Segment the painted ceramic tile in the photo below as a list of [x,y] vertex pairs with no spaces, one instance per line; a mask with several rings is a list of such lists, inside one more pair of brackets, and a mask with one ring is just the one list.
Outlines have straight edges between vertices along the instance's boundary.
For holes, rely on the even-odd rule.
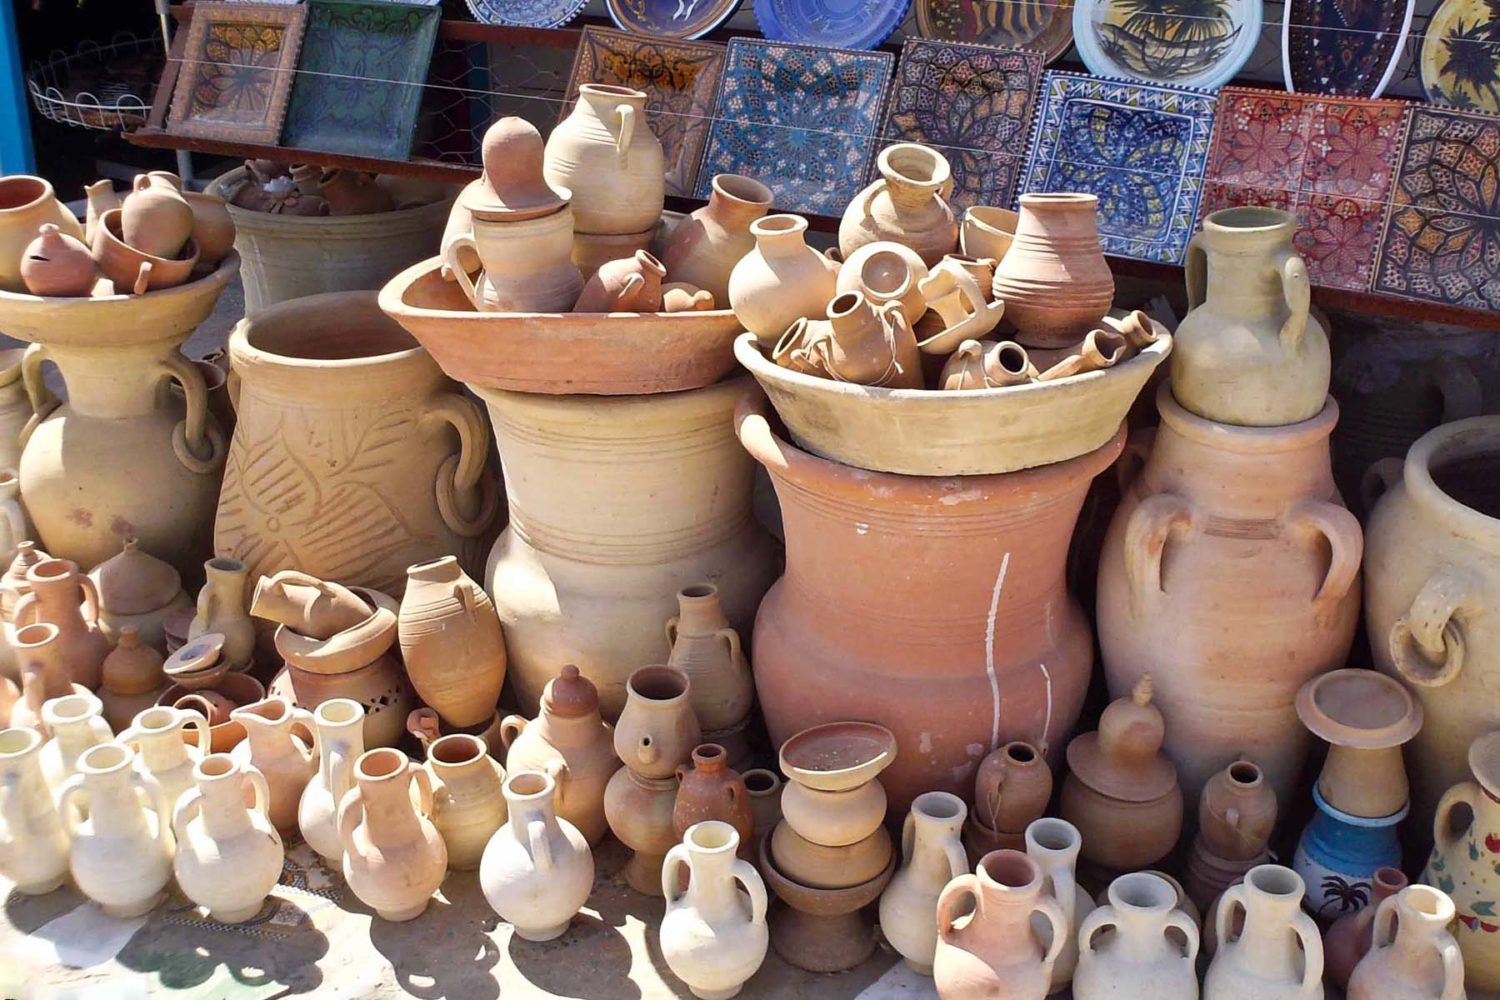
[[739,38],[731,40],[708,145],[698,173],[697,197],[708,198],[711,178],[716,173],[739,173],[754,177],[772,188],[777,209],[838,216],[862,186],[874,152],[882,109],[894,59],[889,53],[849,51]]
[[741,5],[741,0],[606,0],[606,10],[614,24],[623,31],[658,38],[695,39],[704,36],[734,15]]
[[573,111],[580,84],[590,83],[628,86],[647,93],[647,121],[665,150],[667,194],[690,196],[708,131],[725,55],[723,44],[662,39],[587,26],[583,29],[559,122]]
[[1422,83],[1428,99],[1434,103],[1457,108],[1492,112],[1500,111],[1500,25],[1500,9],[1486,0],[1443,0],[1427,24],[1419,64]]
[[1073,45],[1072,20],[1073,0],[1008,0],[1002,3],[994,0],[915,0],[916,25],[920,35],[929,39],[1026,49],[1042,53],[1045,63],[1054,62]]
[[168,118],[168,131],[181,135],[275,144],[285,115],[308,10],[303,4],[277,5],[213,2],[196,3]]
[[905,19],[913,0],[752,0],[759,31],[766,39],[800,44],[836,46],[848,49],[873,49],[886,41]]
[[1287,89],[1296,93],[1376,98],[1386,89],[1401,58],[1415,6],[1415,0],[1290,0],[1285,9],[1282,30],[1283,75]]
[[308,0],[308,21],[282,141],[288,147],[406,160],[410,151],[417,114],[442,12],[437,7],[380,0]]
[[1041,99],[1021,190],[1025,192],[1089,192],[1099,196],[1099,232],[1106,253],[1180,264],[1197,215],[1215,107],[1215,96],[1198,91],[1103,79],[1049,70],[1043,81]]
[[1417,106],[1412,110],[1398,164],[1390,209],[1384,226],[1375,267],[1373,290],[1490,311],[1500,309],[1500,186],[1493,181],[1500,172],[1500,118]]
[[908,38],[902,49],[883,132],[884,142],[915,141],[935,146],[948,158],[953,171],[954,189],[950,201],[957,209],[975,205],[1007,206],[1012,202],[1022,166],[1035,93],[1042,71],[1042,57],[1037,53]]
[[1168,3],[1155,0],[1078,0],[1073,11],[1073,35],[1080,56],[1093,75],[1213,90],[1231,80],[1249,59],[1260,40],[1262,29],[1262,0],[1186,0]]

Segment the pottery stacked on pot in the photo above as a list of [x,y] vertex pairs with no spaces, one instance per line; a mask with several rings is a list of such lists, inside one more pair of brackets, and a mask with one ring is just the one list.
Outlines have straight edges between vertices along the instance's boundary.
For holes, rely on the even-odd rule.
[[0,178],[0,289],[9,292],[28,291],[22,275],[22,265],[27,255],[26,251],[43,225],[51,225],[74,242],[81,241],[85,235],[84,228],[67,208],[58,200],[51,184],[43,178],[17,174]]
[[1206,908],[1230,885],[1239,880],[1252,868],[1269,861],[1268,845],[1276,824],[1278,805],[1277,798],[1257,764],[1243,758],[1210,777],[1204,787],[1199,801],[1197,830],[1186,866],[1186,878],[1189,895],[1200,908]]
[[73,682],[93,690],[101,684],[103,662],[110,652],[110,643],[101,626],[99,596],[92,579],[82,573],[76,563],[66,559],[46,559],[35,564],[27,571],[26,582],[29,590],[16,604],[12,620],[18,632],[29,624],[45,623],[57,626],[59,654]]
[[971,866],[988,852],[1004,848],[1024,849],[1024,833],[1028,826],[1046,812],[1053,790],[1053,775],[1043,753],[1036,747],[1018,739],[995,749],[981,761],[975,777],[973,795],[973,807],[965,821],[963,837]]
[[213,752],[226,752],[245,739],[245,728],[231,716],[235,709],[259,702],[266,697],[266,689],[261,682],[247,674],[234,671],[231,663],[223,654],[226,639],[217,633],[204,633],[190,642],[186,642],[165,660],[162,669],[171,685],[157,697],[157,705],[198,712],[209,722],[210,746]]
[[1470,778],[1447,789],[1436,807],[1432,828],[1435,844],[1420,881],[1450,895],[1456,908],[1457,920],[1450,925],[1462,954],[1467,987],[1482,994],[1500,991],[1500,921],[1494,920],[1494,911],[1500,899],[1500,868],[1496,868],[1500,853],[1500,732],[1491,732],[1473,741],[1468,756]]
[[751,757],[745,732],[754,700],[753,676],[739,634],[731,627],[720,602],[718,588],[712,584],[694,584],[677,592],[679,613],[666,622],[666,632],[671,651],[666,664],[684,672],[691,679],[693,707],[706,740],[726,748],[731,765],[740,766]]
[[248,670],[254,658],[256,635],[253,621],[248,612],[249,601],[246,590],[249,572],[242,560],[216,556],[204,563],[205,582],[197,597],[194,613],[185,636],[190,640],[202,634],[210,632],[225,636],[223,654],[236,670]]
[[155,648],[143,644],[135,627],[127,624],[121,628],[116,646],[104,659],[101,669],[101,685],[97,693],[103,703],[106,720],[115,731],[123,730],[142,711],[154,705],[169,683],[163,669],[164,657]]

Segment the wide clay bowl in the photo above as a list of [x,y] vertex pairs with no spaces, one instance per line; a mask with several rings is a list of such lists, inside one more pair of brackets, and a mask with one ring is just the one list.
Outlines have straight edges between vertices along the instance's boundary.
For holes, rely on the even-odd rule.
[[872,780],[896,758],[896,742],[894,734],[883,726],[866,722],[834,722],[811,727],[791,736],[780,748],[779,761],[782,772],[791,780],[821,791],[840,791],[853,788]]
[[1340,669],[1318,676],[1299,688],[1296,705],[1299,718],[1312,733],[1335,745],[1367,749],[1380,749],[1399,746],[1413,738],[1423,725],[1423,711],[1421,705],[1402,683],[1387,675],[1368,669]]
[[450,377],[475,387],[545,394],[586,394],[627,395],[673,392],[704,387],[720,380],[735,368],[733,342],[744,329],[730,309],[672,313],[576,313],[526,314],[476,311],[457,284],[440,277],[441,258],[431,258],[398,274],[379,293],[379,306],[417,339]]
[[140,279],[143,265],[150,265],[142,292],[176,287],[188,281],[198,260],[199,250],[195,241],[190,238],[176,258],[165,258],[146,253],[125,243],[123,238],[121,209],[111,209],[99,218],[91,250],[99,270],[112,281],[117,292],[131,292]]
[[734,344],[735,357],[757,378],[797,445],[825,459],[864,469],[908,475],[937,476],[1001,474],[1061,462],[1094,451],[1110,441],[1154,370],[1168,357],[1172,339],[1165,327],[1152,321],[1158,338],[1135,356],[1110,368],[1055,380],[991,389],[957,391],[876,388],[802,374],[776,365],[762,353],[753,334],[742,335]]

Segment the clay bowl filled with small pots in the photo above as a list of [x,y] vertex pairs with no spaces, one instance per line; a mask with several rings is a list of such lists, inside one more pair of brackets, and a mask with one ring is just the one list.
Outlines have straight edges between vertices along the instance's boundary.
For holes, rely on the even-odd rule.
[[592,394],[625,395],[683,391],[713,384],[734,369],[733,339],[744,329],[730,309],[670,313],[509,313],[476,311],[456,282],[445,281],[440,275],[441,259],[433,258],[399,273],[379,292],[379,306],[420,341],[448,376],[475,387],[547,394]]
[[1065,461],[1101,447],[1112,438],[1151,375],[1170,353],[1172,338],[1165,327],[1152,320],[1156,340],[1116,366],[1053,380],[998,388],[952,391],[871,387],[803,374],[775,364],[762,352],[753,333],[739,337],[734,344],[735,357],[758,380],[796,444],[821,457],[855,467],[905,475],[938,476],[999,474]]

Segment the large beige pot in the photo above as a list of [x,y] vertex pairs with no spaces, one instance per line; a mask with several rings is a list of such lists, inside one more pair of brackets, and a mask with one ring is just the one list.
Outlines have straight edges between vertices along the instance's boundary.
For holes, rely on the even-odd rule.
[[375,291],[333,293],[281,303],[242,321],[231,335],[229,348],[238,383],[238,423],[229,453],[214,532],[215,553],[245,562],[251,580],[286,568],[324,579],[398,595],[404,591],[407,566],[453,553],[473,572],[479,565],[497,505],[497,488],[485,469],[489,432],[481,412],[445,377],[424,349],[377,307]]
[[[368,215],[315,217],[281,215],[227,206],[236,228],[235,246],[244,260],[243,281],[247,314],[290,299],[327,292],[375,289],[406,267],[436,253],[452,199],[452,194],[424,205]],[[226,198],[245,177],[244,167],[224,174],[207,187],[207,193]]]
[[477,388],[488,406],[504,472],[511,522],[492,550],[485,579],[503,625],[513,686],[526,714],[535,714],[542,689],[562,664],[574,663],[598,688],[601,711],[613,720],[624,706],[626,679],[640,666],[665,662],[670,650],[662,624],[677,611],[677,592],[687,584],[716,584],[730,624],[747,636],[757,605],[776,574],[771,543],[751,515],[752,462],[735,440],[731,415],[749,380],[741,379],[687,392],[631,397],[546,396]]

